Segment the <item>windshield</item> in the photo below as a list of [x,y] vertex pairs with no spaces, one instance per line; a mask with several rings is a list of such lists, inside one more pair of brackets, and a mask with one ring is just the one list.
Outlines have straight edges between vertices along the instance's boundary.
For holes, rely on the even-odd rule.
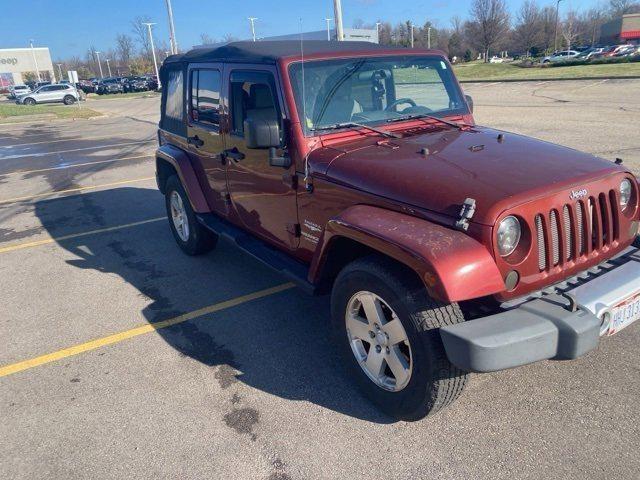
[[356,122],[362,124],[383,124],[390,120],[424,114],[440,117],[469,113],[462,94],[455,81],[449,65],[437,56],[387,56],[374,58],[360,58],[308,61],[304,61],[304,83],[302,63],[298,62],[291,65],[289,71],[298,112],[306,134],[343,123]]

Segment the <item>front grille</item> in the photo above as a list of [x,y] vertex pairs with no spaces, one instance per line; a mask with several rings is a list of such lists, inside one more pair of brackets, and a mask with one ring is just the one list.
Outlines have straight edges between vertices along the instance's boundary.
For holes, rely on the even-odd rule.
[[536,231],[539,270],[544,271],[579,257],[601,249],[619,238],[618,225],[618,208],[615,193],[612,189],[610,192],[589,197],[571,204],[566,204],[558,209],[552,209],[547,212],[537,214],[534,219]]

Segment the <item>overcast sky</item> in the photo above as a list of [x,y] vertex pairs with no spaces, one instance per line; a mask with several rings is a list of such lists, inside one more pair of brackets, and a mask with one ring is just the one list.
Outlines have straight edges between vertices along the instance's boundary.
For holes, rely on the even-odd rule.
[[[153,32],[156,42],[169,41],[165,0],[15,0],[1,0],[0,8],[0,48],[26,47],[31,37],[37,46],[49,46],[54,60],[76,55],[84,56],[90,44],[103,51],[115,46],[115,38],[118,33],[131,34],[131,21],[135,16],[147,15],[158,24]],[[178,44],[183,50],[199,43],[200,33],[206,33],[219,40],[226,33],[242,39],[250,38],[248,16],[259,17],[255,25],[259,37],[298,32],[301,18],[304,31],[325,29],[325,17],[333,17],[333,0],[172,0]],[[351,27],[356,18],[369,23],[381,19],[395,23],[406,20],[420,24],[429,18],[440,26],[449,26],[449,19],[455,15],[467,17],[471,0],[342,0],[345,27]],[[588,8],[599,3],[606,4],[605,0],[563,0],[559,7],[561,12],[570,8]],[[522,0],[506,0],[513,14],[521,6]],[[539,5],[555,5],[555,0],[538,0]]]

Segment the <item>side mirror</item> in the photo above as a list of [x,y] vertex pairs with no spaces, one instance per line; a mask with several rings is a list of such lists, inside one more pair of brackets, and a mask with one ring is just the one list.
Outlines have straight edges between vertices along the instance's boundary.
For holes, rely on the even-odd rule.
[[246,118],[243,123],[244,129],[244,134],[246,147],[250,149],[262,149],[280,146],[280,132],[279,125],[275,111],[271,109],[255,109],[246,111]]
[[473,113],[474,109],[474,104],[473,100],[471,96],[465,94],[464,96],[469,108],[470,112]]

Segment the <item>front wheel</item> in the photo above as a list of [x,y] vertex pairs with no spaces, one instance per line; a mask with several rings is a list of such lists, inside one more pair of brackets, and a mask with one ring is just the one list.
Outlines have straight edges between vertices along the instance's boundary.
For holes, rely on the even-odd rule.
[[215,248],[218,238],[216,234],[208,230],[198,222],[185,191],[177,176],[173,175],[167,181],[165,191],[165,201],[167,214],[173,235],[180,248],[186,253],[190,255],[197,255],[205,253]]
[[26,98],[23,103],[26,105],[31,106],[35,105],[36,103],[35,99],[31,98]]
[[414,421],[434,413],[453,402],[461,393],[469,376],[448,361],[439,333],[439,326],[465,321],[458,304],[443,304],[430,298],[422,284],[413,272],[385,257],[374,255],[354,261],[342,270],[334,284],[331,301],[333,331],[345,364],[362,392],[385,413],[397,419]]

